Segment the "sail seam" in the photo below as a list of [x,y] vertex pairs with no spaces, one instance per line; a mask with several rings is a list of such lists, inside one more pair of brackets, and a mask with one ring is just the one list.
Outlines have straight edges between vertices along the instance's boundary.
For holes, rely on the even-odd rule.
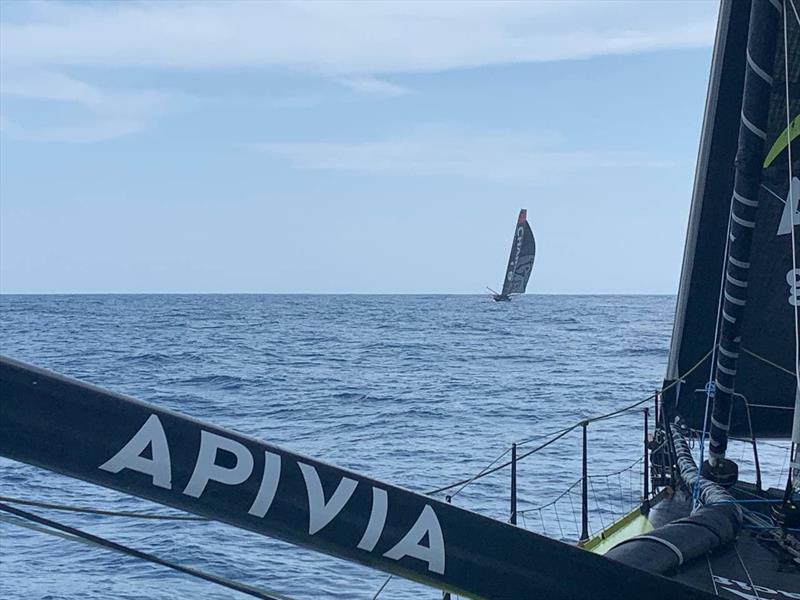
[[733,194],[734,199],[741,203],[741,204],[745,205],[749,207],[758,207],[758,200],[753,200],[746,198],[740,194],[734,189]]
[[716,420],[712,414],[711,419],[711,421],[714,426],[725,431],[728,431],[730,426],[726,424],[723,424]]
[[747,63],[754,72],[764,80],[768,85],[772,86],[773,82],[773,78],[769,75],[758,65],[754,61],[751,56],[748,47],[746,55]]
[[747,305],[745,300],[733,297],[728,291],[725,291],[724,294],[725,299],[735,305],[739,306],[743,306]]
[[766,141],[767,137],[766,132],[759,128],[750,121],[748,120],[743,111],[742,110],[741,116],[741,120],[748,130],[749,130],[755,135],[765,141]]
[[[726,393],[731,395],[735,392],[734,391],[733,389],[726,386],[716,381],[716,387]],[[712,415],[712,422],[714,420]],[[714,441],[712,438],[712,442]]]
[[718,370],[732,377],[736,376],[738,370],[734,369],[729,369],[725,367],[718,362],[717,365]]
[[737,279],[726,273],[726,280],[732,284],[743,288],[747,288],[749,284],[748,283],[747,281],[744,281]]
[[738,224],[743,227],[749,228],[751,229],[755,227],[755,222],[753,221],[746,220],[736,215],[735,212],[732,212],[732,217],[734,221]]
[[740,261],[739,260],[734,258],[733,256],[729,255],[728,259],[730,263],[737,267],[741,269],[749,269],[750,267],[750,262]]

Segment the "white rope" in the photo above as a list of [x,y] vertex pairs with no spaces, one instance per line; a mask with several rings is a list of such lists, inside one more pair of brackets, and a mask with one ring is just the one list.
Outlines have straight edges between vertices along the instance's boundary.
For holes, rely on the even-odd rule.
[[735,544],[734,548],[737,555],[739,561],[747,577],[751,587],[751,589],[755,594],[756,598],[760,600],[761,597],[758,592],[751,576],[742,558],[737,546]]
[[[788,197],[788,208],[790,216],[790,229],[792,268],[796,279],[798,273],[796,255],[795,222],[795,208],[793,204],[793,177],[791,127],[791,121],[789,77],[788,26],[787,12],[784,6],[783,15],[785,90],[785,96],[787,127],[786,131],[787,139],[788,169],[789,188]],[[800,322],[798,315],[799,304],[796,300],[793,306],[795,345],[795,373],[798,398],[800,398],[800,339]],[[795,480],[800,476],[796,466],[798,450],[796,432],[792,431],[793,444],[790,450],[791,457],[790,474],[790,480],[796,490],[799,483]],[[788,0],[796,19],[800,25],[800,17],[792,0]]]
[[795,6],[794,5],[793,1],[789,0],[791,1],[789,3],[792,8],[793,12],[798,23],[800,26],[800,16]]
[[716,583],[715,578],[711,565],[709,555],[708,557],[708,553],[706,556],[709,573],[711,577],[712,584],[713,584],[714,592],[716,595],[720,595],[719,594]]
[[740,347],[742,351],[758,360],[779,370],[793,377],[794,377],[795,373],[788,369],[758,354],[757,354],[742,346]]
[[[786,131],[788,160],[789,198],[791,253],[793,273],[797,273],[795,226],[795,211],[792,205],[793,191],[793,170],[790,132],[791,124],[789,78],[788,30],[787,11],[784,9],[784,57],[785,79],[785,96],[787,127]],[[800,339],[800,320],[798,316],[798,306],[794,305],[795,343],[795,374],[798,388],[800,389]],[[799,25],[800,18],[792,0],[787,0],[792,8]]]

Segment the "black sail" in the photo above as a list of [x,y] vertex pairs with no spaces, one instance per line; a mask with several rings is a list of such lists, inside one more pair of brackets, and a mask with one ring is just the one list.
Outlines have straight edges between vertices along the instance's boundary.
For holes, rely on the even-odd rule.
[[[724,2],[718,32],[676,314],[667,380],[684,379],[665,399],[696,429],[703,428],[706,398],[704,389],[710,378],[733,389],[730,436],[790,437],[796,391],[795,318],[800,290],[800,275],[792,266],[792,252],[797,258],[798,248],[792,246],[791,223],[800,190],[800,145],[795,138],[800,126],[800,26],[789,3],[785,21],[779,1],[755,0],[753,14],[770,17],[777,26],[765,29],[751,22],[750,2]],[[765,124],[745,123],[741,116],[752,109],[754,86],[767,104]],[[749,196],[734,188],[734,173],[755,173],[756,185],[750,187]],[[723,342],[726,351],[713,352],[715,333],[730,331],[731,318],[736,321],[735,336]],[[736,246],[744,234],[749,236],[749,259],[743,262]],[[756,157],[742,140],[755,134],[763,140]],[[764,64],[764,51],[758,63],[753,56],[756,48],[767,48],[769,60]],[[800,237],[800,215],[795,215],[795,238]],[[789,114],[787,123],[787,71],[788,75]],[[790,200],[790,173],[795,177]],[[784,22],[789,45],[784,46]]]
[[502,289],[502,295],[506,296],[510,294],[524,293],[532,272],[535,256],[536,248],[534,236],[531,228],[527,221],[527,211],[523,208],[519,214]]

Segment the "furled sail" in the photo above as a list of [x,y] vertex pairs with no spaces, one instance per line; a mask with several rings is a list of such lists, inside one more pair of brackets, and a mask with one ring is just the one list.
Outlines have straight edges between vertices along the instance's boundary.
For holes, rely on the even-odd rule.
[[534,236],[531,228],[527,221],[527,209],[521,209],[519,214],[502,289],[502,295],[507,296],[511,294],[524,293],[532,272],[536,249]]
[[[670,390],[678,411],[693,428],[703,428],[707,383],[714,378],[732,393],[730,436],[790,437],[797,385],[795,313],[800,302],[800,272],[792,265],[800,263],[796,241],[800,237],[798,207],[800,193],[800,145],[795,137],[800,131],[800,20],[787,1],[785,16],[778,1],[755,0],[757,10],[770,9],[777,26],[764,28],[750,22],[750,2],[723,2],[703,131],[668,370],[667,381],[684,380]],[[748,196],[734,188],[734,171],[754,173],[755,181]],[[764,123],[753,123],[746,114],[760,114],[752,102],[766,104]],[[737,247],[745,236],[750,237],[748,259],[743,261]],[[725,343],[714,345],[735,321],[735,336]],[[754,156],[748,138],[759,139],[759,152]],[[756,48],[767,49],[757,61],[753,55]]]

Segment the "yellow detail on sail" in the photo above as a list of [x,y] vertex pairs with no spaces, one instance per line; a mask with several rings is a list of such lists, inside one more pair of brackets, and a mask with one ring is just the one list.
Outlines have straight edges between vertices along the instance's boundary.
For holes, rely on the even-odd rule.
[[798,114],[790,124],[790,126],[781,133],[778,137],[768,153],[764,161],[763,168],[768,168],[775,159],[800,133],[800,116]]

